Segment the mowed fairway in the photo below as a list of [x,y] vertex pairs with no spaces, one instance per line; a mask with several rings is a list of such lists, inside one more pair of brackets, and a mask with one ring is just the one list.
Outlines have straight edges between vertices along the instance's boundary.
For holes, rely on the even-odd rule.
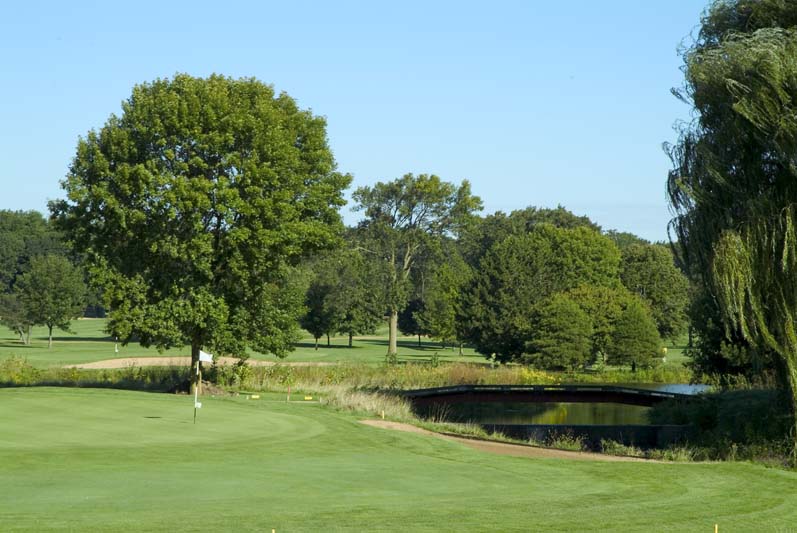
[[722,531],[791,530],[797,523],[797,473],[744,464],[684,464],[608,463],[495,456],[434,437],[366,427],[355,418],[316,404],[284,403],[269,395],[256,402],[242,398],[204,399],[197,425],[193,425],[190,397],[107,390],[41,388],[0,390],[0,531],[61,529],[84,530],[277,531],[572,531],[595,530],[656,531],[712,531],[716,522]]

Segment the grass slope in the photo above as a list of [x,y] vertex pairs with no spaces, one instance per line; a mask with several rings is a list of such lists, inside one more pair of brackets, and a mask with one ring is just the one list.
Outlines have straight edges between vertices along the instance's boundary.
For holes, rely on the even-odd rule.
[[352,417],[315,404],[284,404],[271,395],[258,402],[240,398],[204,399],[197,425],[192,425],[190,397],[104,390],[44,389],[0,389],[0,474],[3,496],[0,500],[0,531],[64,529],[89,530],[207,531],[212,530],[264,531],[377,531],[572,531],[595,530],[651,531],[710,531],[717,522],[721,531],[786,530],[797,523],[797,474],[745,464],[658,464],[575,462],[549,459],[539,460],[490,455],[432,437],[366,427]]

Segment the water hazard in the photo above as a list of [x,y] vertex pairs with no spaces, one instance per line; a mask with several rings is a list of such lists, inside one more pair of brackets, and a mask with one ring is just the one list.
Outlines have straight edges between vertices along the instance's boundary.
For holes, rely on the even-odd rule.
[[[644,425],[649,423],[648,417],[649,407],[611,403],[580,403],[482,402],[467,402],[424,405],[416,408],[419,415],[425,418],[461,423],[471,423],[492,425]],[[696,394],[707,390],[707,386],[682,384],[605,384],[610,385],[684,394]]]

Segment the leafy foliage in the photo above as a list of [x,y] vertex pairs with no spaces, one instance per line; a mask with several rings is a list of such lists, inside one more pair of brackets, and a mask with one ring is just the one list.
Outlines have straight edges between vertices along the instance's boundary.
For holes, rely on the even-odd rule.
[[465,292],[458,324],[462,338],[472,343],[476,350],[488,357],[494,353],[500,361],[507,361],[522,355],[532,335],[531,312],[537,303],[551,295],[583,285],[618,286],[619,252],[611,241],[594,230],[582,227],[565,229],[543,224],[527,234],[509,237],[497,244],[483,257],[472,281]]
[[470,280],[473,274],[470,268],[458,253],[454,252],[450,254],[436,266],[426,287],[424,302],[424,308],[415,315],[420,326],[428,335],[445,343],[453,342],[458,339],[456,324],[461,292]]
[[298,108],[293,99],[254,79],[232,79],[216,75],[205,79],[181,75],[135,86],[130,98],[123,103],[123,116],[111,116],[99,131],[92,131],[78,142],[77,153],[63,185],[67,198],[50,204],[57,223],[80,253],[86,254],[93,280],[102,287],[110,310],[110,330],[126,342],[136,338],[143,344],[164,348],[190,343],[195,360],[200,346],[244,357],[247,348],[284,357],[294,339],[303,296],[291,280],[292,266],[308,253],[335,245],[341,228],[337,210],[344,202],[341,192],[351,179],[335,171],[335,162],[327,143],[324,119]]
[[557,293],[536,307],[533,317],[533,333],[526,350],[530,355],[528,359],[538,366],[551,369],[574,369],[586,363],[590,359],[592,344],[592,320],[574,301],[564,294]]
[[617,321],[631,302],[637,298],[622,286],[581,285],[564,293],[590,318],[592,326],[591,343],[591,353],[592,359],[605,362]]
[[306,311],[299,323],[317,339],[326,334],[337,332],[349,335],[350,345],[353,336],[373,332],[382,318],[384,306],[379,298],[380,292],[373,287],[378,281],[379,276],[374,265],[367,262],[359,250],[341,249],[324,255],[311,262],[309,266],[313,273],[313,278],[308,287],[305,298]]
[[714,2],[704,18],[699,41],[685,53],[685,86],[678,94],[694,105],[698,119],[683,130],[679,142],[669,151],[674,164],[668,183],[670,199],[677,215],[672,224],[690,271],[700,273],[702,283],[716,300],[728,337],[735,331],[753,345],[776,353],[783,380],[790,385],[793,411],[797,415],[797,331],[793,322],[797,311],[797,259],[794,252],[797,217],[797,165],[793,162],[797,147],[797,38],[794,2],[768,0],[760,2]]
[[575,215],[560,205],[554,209],[530,207],[520,210],[516,210],[507,215],[500,211],[475,220],[465,228],[460,239],[460,244],[465,260],[475,268],[485,253],[497,243],[512,235],[521,235],[531,232],[536,227],[542,224],[549,224],[559,228],[572,229],[579,227],[589,228],[599,232],[601,228],[587,217]]
[[687,278],[675,265],[671,249],[663,245],[651,245],[635,244],[627,247],[622,254],[620,278],[624,286],[644,299],[649,305],[660,335],[665,338],[675,338],[682,334],[686,327],[686,313],[689,302],[689,284]]
[[29,270],[20,276],[17,282],[17,289],[23,312],[30,323],[45,325],[49,331],[49,345],[52,346],[52,331],[54,327],[68,332],[71,320],[81,315],[86,303],[86,291],[83,272],[71,264],[66,257],[55,255],[46,255],[32,258]]
[[645,367],[652,366],[658,362],[662,356],[661,347],[661,341],[654,322],[647,308],[641,302],[632,300],[616,321],[610,340],[608,363],[619,365],[628,364]]
[[388,355],[396,353],[396,341],[398,314],[405,306],[411,293],[410,276],[420,254],[445,236],[454,235],[472,222],[473,213],[481,209],[481,200],[471,194],[469,182],[463,181],[459,187],[441,180],[438,176],[422,174],[417,176],[407,174],[391,182],[378,182],[372,187],[359,187],[353,194],[356,209],[364,212],[366,218],[360,223],[358,239],[363,247],[374,258],[386,266],[384,281],[384,300],[390,316],[390,335]]

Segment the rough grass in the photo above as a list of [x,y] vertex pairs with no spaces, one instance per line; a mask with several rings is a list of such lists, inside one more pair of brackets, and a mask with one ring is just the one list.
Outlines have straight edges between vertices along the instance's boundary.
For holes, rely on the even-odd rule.
[[3,496],[0,500],[0,531],[228,531],[508,531],[709,531],[718,523],[721,531],[788,531],[797,521],[797,473],[740,463],[685,464],[615,463],[523,458],[486,454],[443,439],[364,426],[352,415],[316,404],[276,401],[268,394],[258,401],[235,398],[204,398],[197,425],[193,425],[190,397],[111,390],[22,388],[0,390],[0,477],[3,481]]

